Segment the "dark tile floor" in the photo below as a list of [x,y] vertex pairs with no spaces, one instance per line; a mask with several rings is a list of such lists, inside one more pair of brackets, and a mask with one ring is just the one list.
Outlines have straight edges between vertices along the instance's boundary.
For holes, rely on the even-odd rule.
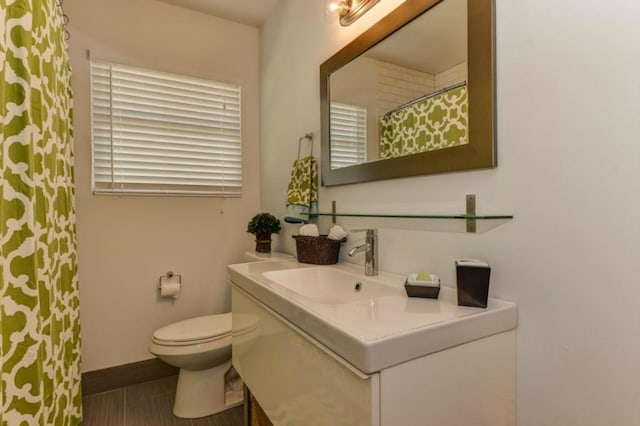
[[83,398],[83,426],[243,426],[243,407],[239,406],[216,415],[197,419],[181,419],[173,416],[172,411],[177,380],[177,375],[162,379],[130,386],[98,394],[88,396]]

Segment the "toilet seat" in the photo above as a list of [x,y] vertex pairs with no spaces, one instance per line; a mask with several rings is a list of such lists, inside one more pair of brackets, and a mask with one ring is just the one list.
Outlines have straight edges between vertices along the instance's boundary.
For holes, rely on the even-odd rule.
[[[232,335],[232,314],[228,313],[220,314],[201,316],[173,323],[159,329],[154,332],[152,342],[159,345],[170,346],[186,346],[197,345],[223,339]],[[246,332],[255,327],[256,321],[251,318],[246,318],[242,315],[236,315],[236,323],[234,329],[234,333],[238,335]]]
[[231,335],[231,313],[224,313],[226,314],[209,315],[192,318],[170,324],[155,331],[152,338],[153,342],[160,345],[175,346],[195,345],[225,338]]

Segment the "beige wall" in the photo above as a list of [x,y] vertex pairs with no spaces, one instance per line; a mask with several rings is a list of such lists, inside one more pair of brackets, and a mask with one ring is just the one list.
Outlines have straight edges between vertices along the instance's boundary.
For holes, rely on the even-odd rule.
[[[515,220],[481,235],[397,229],[396,224],[378,222],[380,268],[404,274],[424,270],[440,274],[446,285],[454,285],[454,258],[479,257],[492,263],[491,294],[519,303],[517,405],[518,426],[597,425],[640,425],[638,406],[640,383],[640,318],[638,307],[640,296],[637,267],[640,262],[640,94],[637,81],[640,70],[640,3],[622,0],[609,3],[577,1],[497,0],[498,140],[498,169],[401,179],[320,189],[321,210],[329,210],[331,200],[337,200],[339,210],[409,213],[458,213],[464,210],[464,194],[477,193],[480,213],[515,214]],[[318,66],[401,1],[382,1],[352,26],[344,28],[323,15],[320,3],[286,0],[262,30],[262,67],[261,79],[262,207],[282,216],[290,165],[295,158],[297,138],[311,130],[317,135],[320,127]],[[280,246],[294,252],[290,236],[298,227],[286,225]]]
[[[185,10],[151,0],[85,0],[64,3],[70,21],[70,46],[73,74],[77,201],[77,220],[82,339],[83,372],[151,358],[146,347],[154,330],[167,323],[197,315],[221,312],[229,308],[229,291],[226,281],[225,265],[241,260],[242,252],[251,245],[251,237],[245,232],[247,221],[259,210],[259,45],[257,29]],[[88,48],[93,58],[204,78],[237,83],[242,85],[243,197],[230,199],[207,198],[94,196],[90,194],[91,166]],[[170,270],[182,275],[183,291],[176,301],[158,299],[156,288],[159,276]]]

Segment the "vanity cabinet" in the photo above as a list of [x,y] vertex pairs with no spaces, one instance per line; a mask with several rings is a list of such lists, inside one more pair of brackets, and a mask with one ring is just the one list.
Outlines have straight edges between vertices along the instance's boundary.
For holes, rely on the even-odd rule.
[[[232,334],[233,364],[241,377],[274,425],[306,426],[319,425],[351,425],[394,426],[431,425],[498,426],[515,424],[515,330],[508,330],[400,363],[371,374],[365,374],[294,324],[236,285],[232,283],[232,302],[233,324],[242,323],[242,332]],[[247,321],[252,325],[246,328]]]
[[232,338],[233,365],[274,425],[379,425],[379,374],[365,375],[347,364],[308,335],[237,287],[232,286],[232,314],[253,319],[255,325],[242,336]]

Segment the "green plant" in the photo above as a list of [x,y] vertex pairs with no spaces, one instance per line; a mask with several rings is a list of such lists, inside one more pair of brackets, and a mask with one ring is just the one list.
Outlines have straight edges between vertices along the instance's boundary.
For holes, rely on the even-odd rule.
[[269,213],[262,212],[256,215],[252,218],[248,224],[247,228],[247,232],[255,235],[264,234],[269,234],[278,233],[281,229],[281,224],[279,220],[274,216]]

